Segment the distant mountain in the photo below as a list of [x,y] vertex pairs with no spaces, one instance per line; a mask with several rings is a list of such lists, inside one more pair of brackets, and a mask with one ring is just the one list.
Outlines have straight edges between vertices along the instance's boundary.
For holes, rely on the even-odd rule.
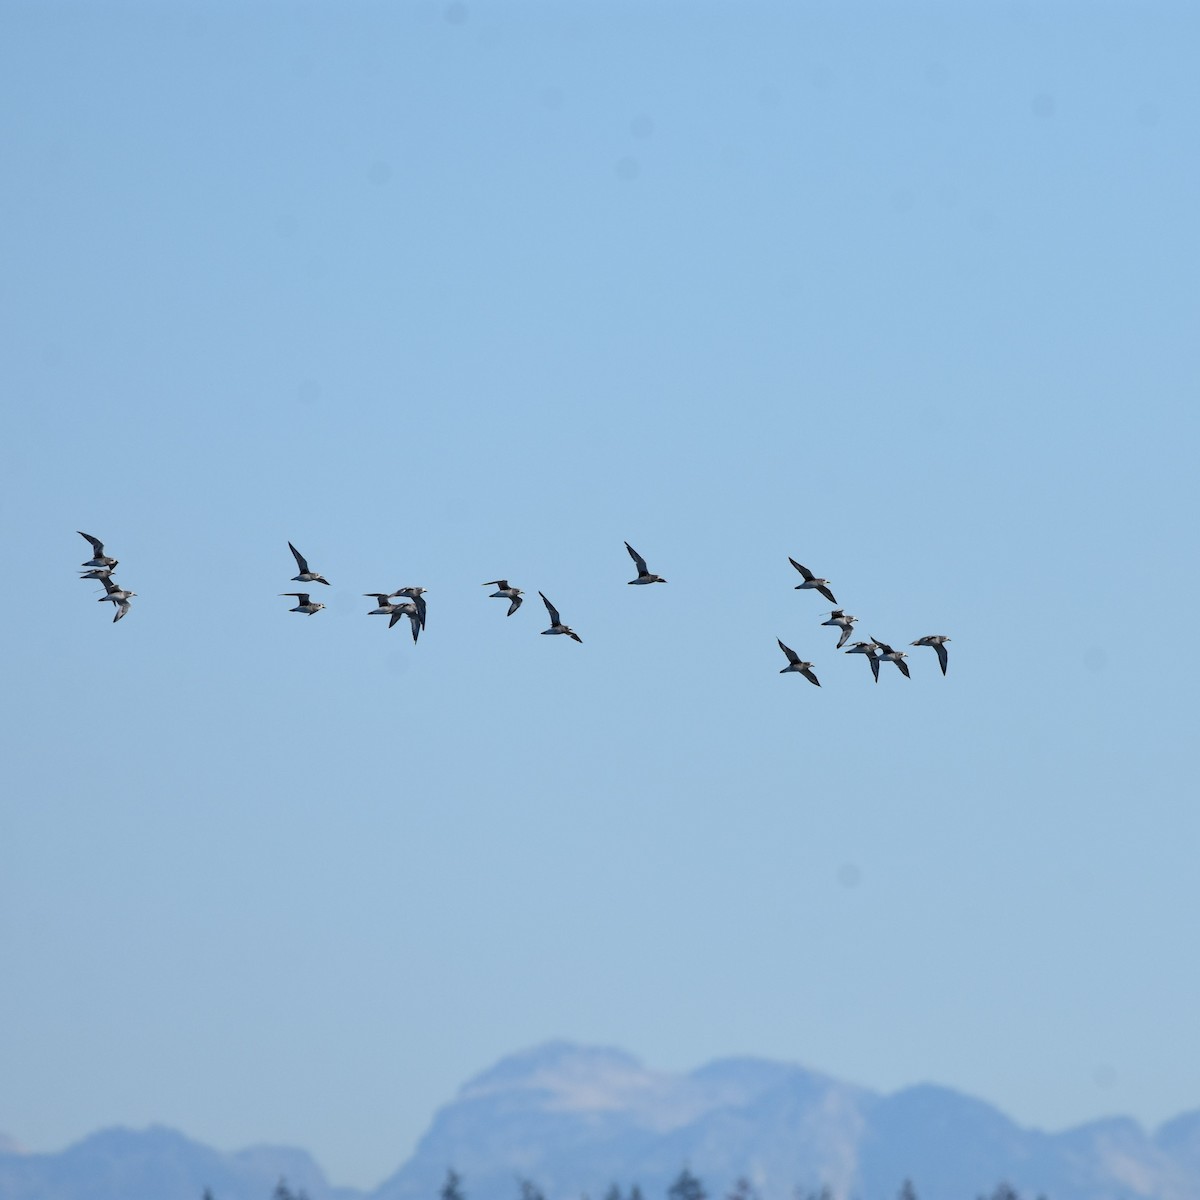
[[217,1200],[268,1200],[279,1177],[313,1200],[436,1200],[449,1166],[461,1175],[467,1200],[517,1200],[521,1179],[529,1179],[551,1200],[599,1200],[615,1182],[625,1197],[636,1182],[647,1200],[660,1200],[684,1165],[700,1178],[711,1200],[722,1200],[740,1176],[749,1180],[762,1200],[787,1200],[826,1185],[838,1200],[894,1200],[904,1179],[911,1179],[921,1200],[973,1200],[1006,1180],[1027,1200],[1200,1200],[1200,1111],[1179,1116],[1150,1136],[1131,1120],[1116,1117],[1055,1135],[1019,1127],[992,1106],[945,1088],[923,1085],[884,1096],[794,1065],[747,1058],[721,1060],[684,1075],[652,1071],[623,1051],[554,1042],[506,1058],[465,1084],[435,1118],[410,1160],[372,1193],[333,1188],[304,1151],[265,1147],[224,1155],[166,1129],[105,1131],[52,1156],[0,1152],[0,1200],[199,1200],[206,1186]]
[[1152,1138],[1128,1119],[1100,1122],[1056,1135],[1021,1128],[988,1104],[944,1088],[922,1085],[886,1097],[797,1066],[752,1059],[722,1060],[685,1075],[656,1074],[623,1052],[553,1043],[508,1058],[465,1085],[452,1103],[441,1110],[411,1159],[376,1191],[371,1200],[432,1200],[450,1164],[462,1175],[469,1200],[515,1200],[519,1176],[533,1180],[551,1200],[599,1199],[612,1182],[624,1190],[636,1181],[647,1198],[661,1196],[685,1163],[719,1199],[744,1175],[765,1200],[791,1200],[797,1189],[816,1191],[827,1185],[836,1198],[891,1200],[908,1177],[922,1200],[971,1200],[1005,1180],[1030,1200],[1042,1193],[1051,1200],[1200,1200],[1200,1113],[1178,1118]]
[[217,1200],[267,1200],[282,1176],[294,1190],[303,1189],[312,1200],[363,1200],[363,1193],[330,1187],[319,1168],[305,1151],[285,1148],[259,1147],[225,1155],[161,1126],[142,1131],[112,1129],[99,1132],[57,1154],[17,1154],[0,1152],[0,1200],[199,1200],[207,1187]]

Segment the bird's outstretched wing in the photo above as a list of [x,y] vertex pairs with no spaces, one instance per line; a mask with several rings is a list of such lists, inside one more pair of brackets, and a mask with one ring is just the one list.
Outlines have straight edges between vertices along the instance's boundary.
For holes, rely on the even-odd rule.
[[97,557],[102,557],[104,554],[104,548],[102,543],[96,538],[81,531],[76,531],[90,543],[95,551]]
[[902,659],[898,658],[894,660],[901,671],[906,678],[911,678],[910,671],[906,662]]
[[800,673],[813,684],[819,687],[820,683],[818,679],[811,669],[812,668],[805,668]]
[[496,586],[502,589],[506,589],[509,587],[507,580],[500,579],[502,580],[497,580],[485,582],[482,586]]
[[815,577],[812,572],[789,556],[789,561],[793,566],[802,576],[806,581],[810,581]]
[[935,643],[935,648],[943,675],[945,676],[947,672],[948,660],[948,653],[943,643]]
[[799,656],[796,652],[786,645],[780,639],[776,638],[781,649],[785,654],[790,664],[794,664],[800,661]]
[[289,540],[289,548],[294,556],[299,568],[300,574],[305,574],[309,573],[309,568],[306,560]]
[[827,585],[819,585],[817,589],[819,593],[831,602],[836,604],[837,602],[835,597]]
[[631,545],[626,541],[625,543],[627,550],[637,567],[639,575],[644,575],[649,573],[645,559],[633,549]]
[[552,625],[557,625],[561,624],[560,614],[550,601],[546,598],[544,594],[539,591],[539,595],[542,599],[548,611]]
[[518,595],[514,597],[507,613],[507,617],[513,615],[521,605],[523,601],[522,597]]

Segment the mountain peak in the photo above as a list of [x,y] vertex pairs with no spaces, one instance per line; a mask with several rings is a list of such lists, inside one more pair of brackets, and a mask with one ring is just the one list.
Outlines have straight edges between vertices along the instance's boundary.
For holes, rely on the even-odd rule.
[[554,1040],[505,1057],[490,1068],[467,1082],[458,1093],[461,1100],[477,1099],[502,1092],[538,1092],[557,1106],[571,1108],[606,1108],[623,1102],[629,1091],[646,1087],[654,1078],[634,1056],[615,1048],[578,1045],[565,1040]]

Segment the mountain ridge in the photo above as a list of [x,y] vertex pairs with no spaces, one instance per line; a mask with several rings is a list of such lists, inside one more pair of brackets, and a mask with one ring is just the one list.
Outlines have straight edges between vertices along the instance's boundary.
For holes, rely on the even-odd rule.
[[269,1200],[280,1177],[311,1200],[437,1200],[449,1167],[462,1175],[466,1200],[516,1200],[521,1179],[531,1181],[547,1200],[578,1200],[637,1183],[646,1198],[661,1197],[685,1165],[701,1179],[709,1197],[719,1200],[743,1177],[762,1200],[785,1200],[826,1186],[835,1200],[892,1200],[907,1177],[921,1200],[972,1200],[1005,1180],[1028,1200],[1200,1200],[1200,1109],[1183,1113],[1149,1132],[1130,1117],[1110,1116],[1055,1133],[1022,1127],[991,1104],[941,1085],[922,1083],[884,1095],[795,1064],[747,1056],[720,1058],[687,1072],[655,1071],[624,1050],[558,1040],[510,1054],[465,1081],[451,1100],[438,1109],[411,1156],[373,1190],[335,1187],[305,1150],[259,1145],[225,1154],[166,1127],[101,1130],[54,1154],[19,1153],[13,1140],[0,1139],[0,1200],[198,1200],[208,1187],[216,1200]]

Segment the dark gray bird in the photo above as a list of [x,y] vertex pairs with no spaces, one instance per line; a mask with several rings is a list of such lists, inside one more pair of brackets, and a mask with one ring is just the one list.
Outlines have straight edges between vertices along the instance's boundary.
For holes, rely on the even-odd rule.
[[300,572],[297,576],[292,577],[292,581],[301,582],[317,582],[329,586],[329,581],[321,574],[311,570],[306,560],[289,540],[289,548],[294,556]]
[[568,626],[562,623],[559,612],[545,596],[545,594],[538,591],[548,611],[551,622],[551,627],[541,633],[545,635],[565,635],[580,643],[582,639]]
[[309,615],[313,615],[318,611],[326,607],[323,603],[311,601],[309,593],[284,593],[280,596],[296,597],[299,600],[299,604],[288,611],[303,613]]
[[426,602],[423,595],[429,590],[423,587],[411,586],[395,590],[390,596],[402,596],[411,599],[415,604],[418,614],[421,628],[424,629],[426,624]]
[[913,646],[928,646],[935,649],[943,675],[947,674],[948,660],[948,653],[944,645],[951,639],[943,635],[928,635],[909,644]]
[[506,616],[512,616],[522,604],[523,591],[509,585],[507,580],[501,579],[484,583],[482,586],[496,586],[499,590],[490,594],[489,598],[498,598],[511,600]]
[[642,585],[660,582],[664,583],[668,581],[659,575],[650,573],[645,559],[633,549],[626,540],[625,545],[629,554],[637,566],[638,576],[635,580],[628,581],[630,585]]
[[903,661],[907,656],[905,652],[896,650],[887,644],[872,637],[872,642],[880,651],[880,661],[893,661],[906,678],[912,678],[907,664]]
[[420,617],[420,611],[418,605],[413,602],[404,602],[406,603],[393,605],[388,627],[392,628],[401,618],[407,616],[410,621],[412,635],[414,643],[416,643],[420,632],[423,627]]
[[94,552],[93,557],[80,565],[84,567],[91,568],[116,567],[118,560],[105,555],[103,544],[96,538],[81,531],[76,531],[92,545]]
[[777,638],[778,643],[788,660],[789,665],[781,670],[780,673],[796,672],[802,674],[812,685],[821,686],[813,670],[814,663],[802,661],[794,651]]
[[829,587],[830,581],[817,577],[805,567],[789,556],[789,562],[801,575],[804,581],[793,590],[815,589],[833,604],[838,604]]

